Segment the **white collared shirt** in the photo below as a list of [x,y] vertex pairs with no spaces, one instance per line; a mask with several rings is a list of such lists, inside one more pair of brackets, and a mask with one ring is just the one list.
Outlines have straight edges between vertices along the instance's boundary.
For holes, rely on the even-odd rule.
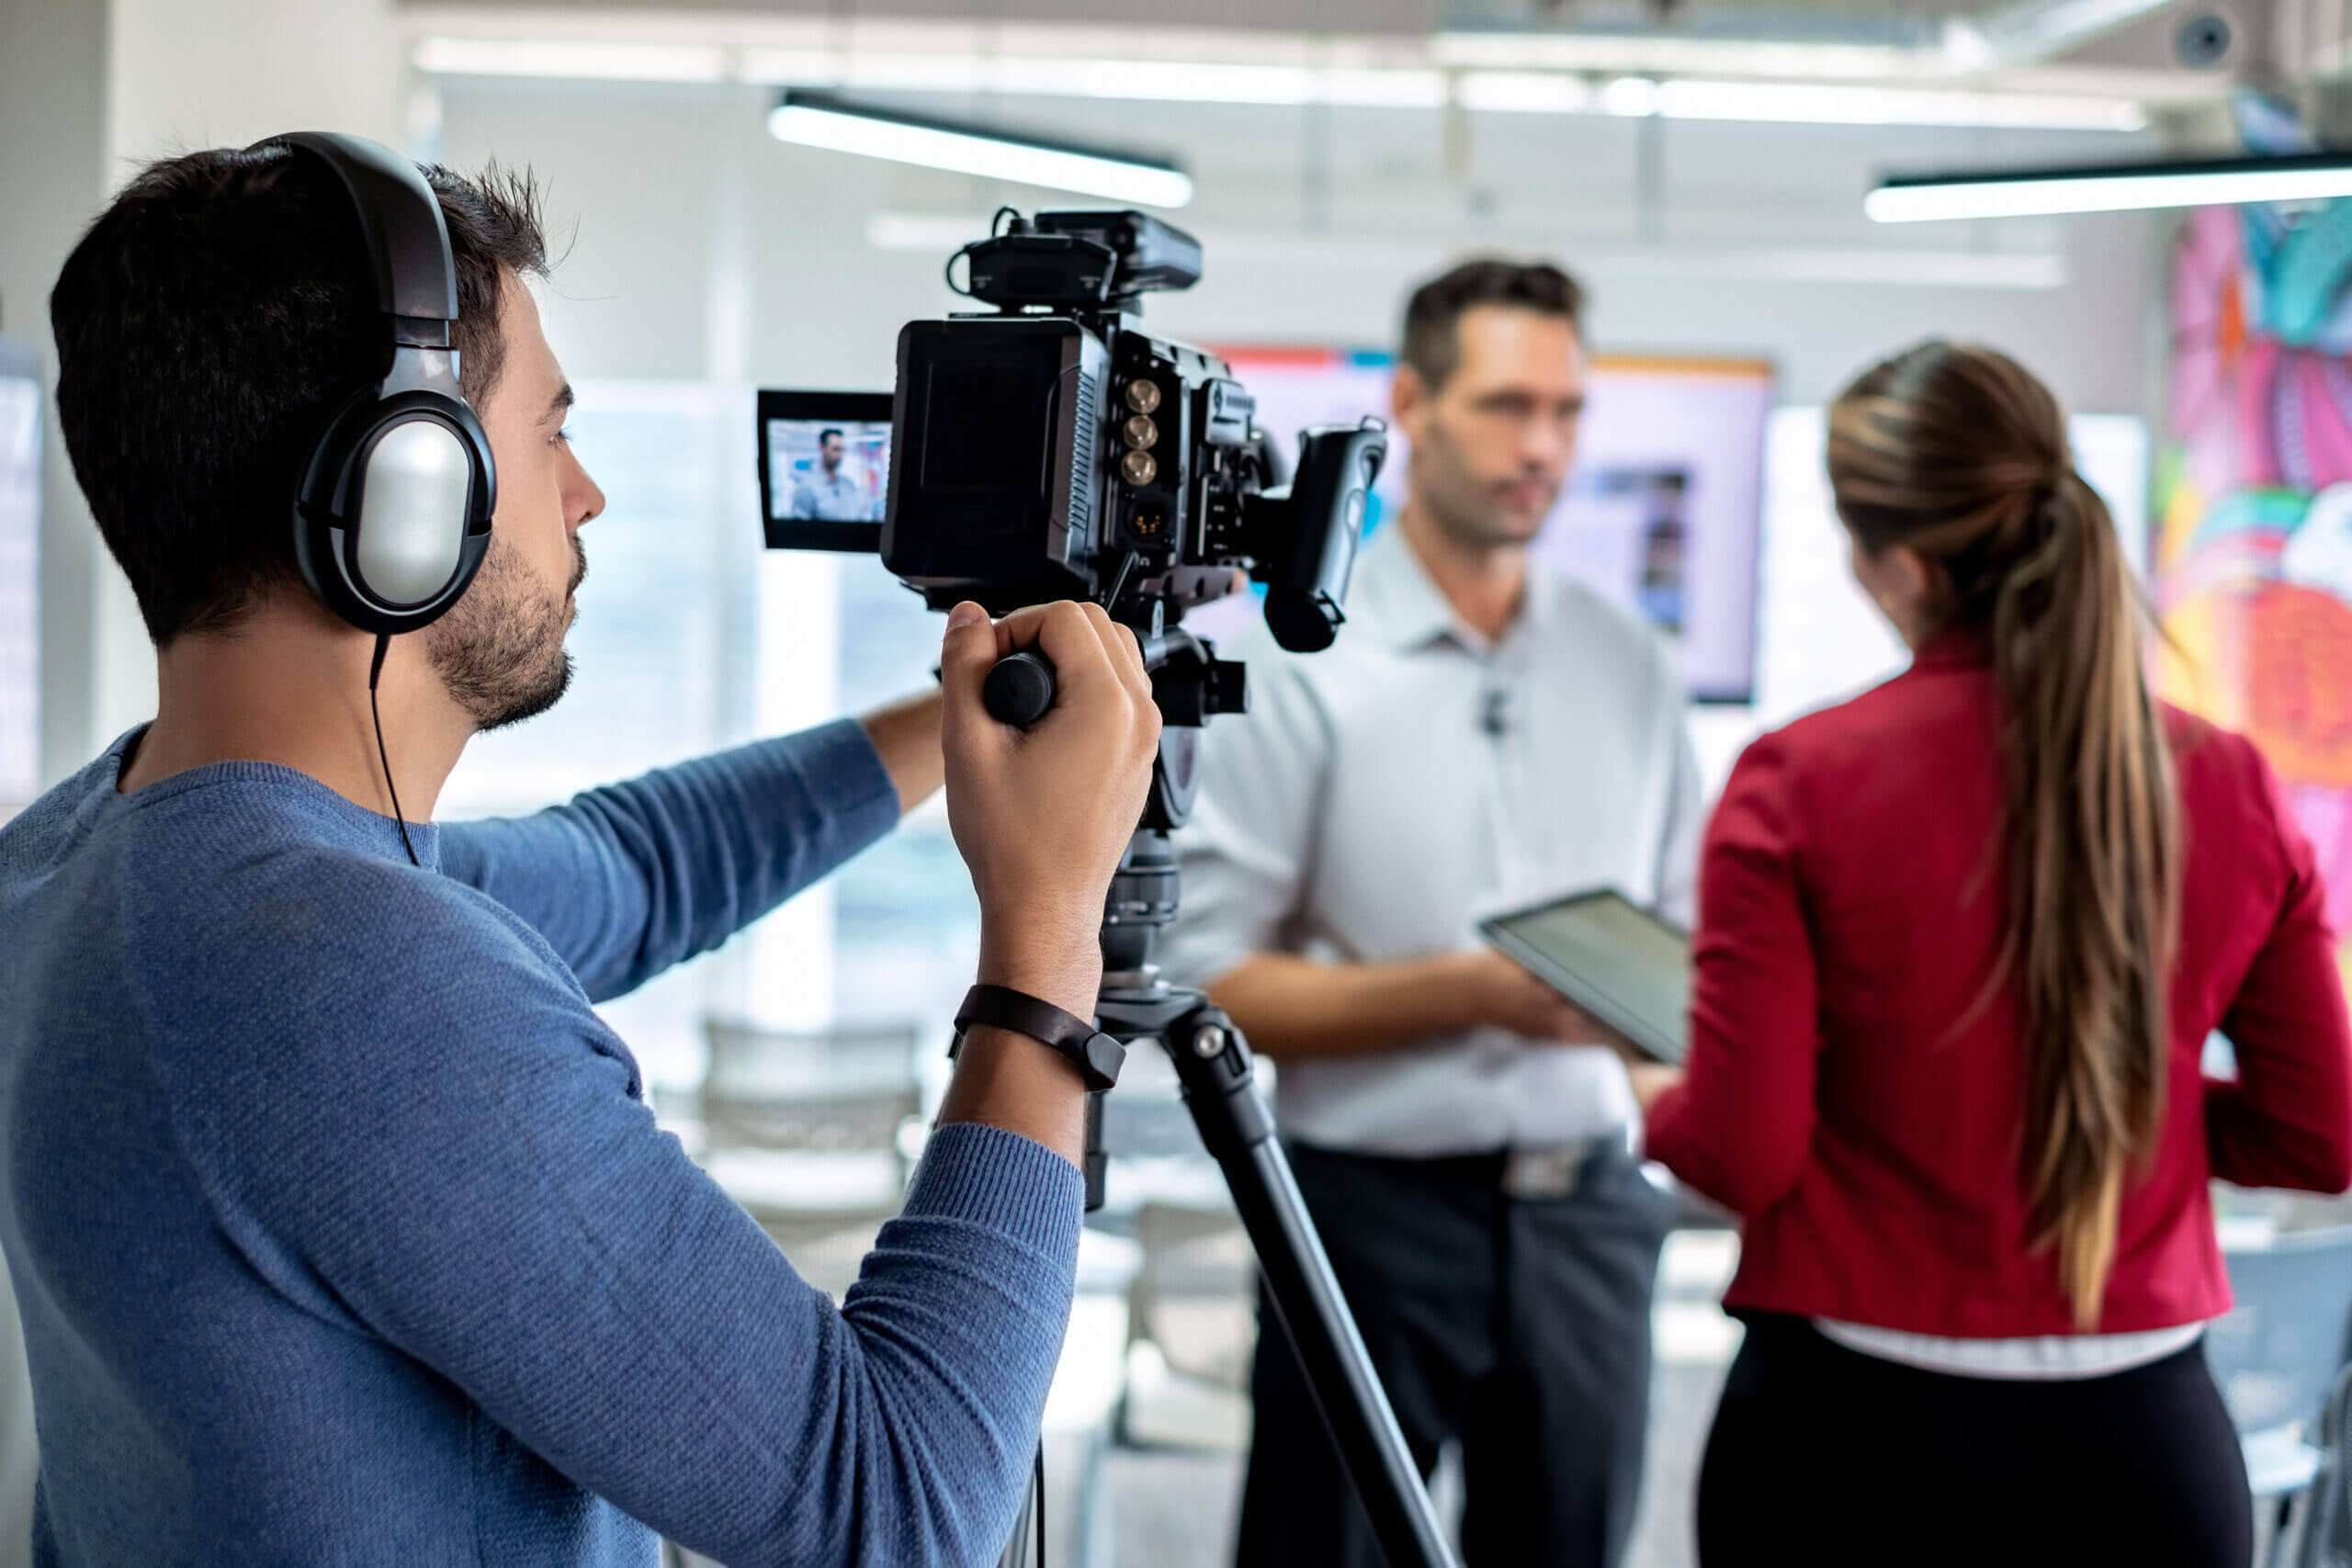
[[[1162,953],[1173,979],[1204,985],[1260,950],[1351,963],[1382,963],[1477,947],[1480,918],[1593,886],[1611,885],[1687,926],[1702,804],[1679,671],[1654,634],[1587,587],[1534,567],[1519,618],[1492,645],[1461,622],[1393,525],[1363,547],[1337,644],[1314,656],[1283,653],[1258,622],[1218,650],[1248,661],[1251,712],[1213,719],[1204,737],[1201,795],[1189,826],[1175,835],[1182,870],[1180,915]],[[1278,1077],[1276,1116],[1287,1134],[1321,1146],[1419,1157],[1577,1141],[1631,1127],[1638,1114],[1619,1058],[1604,1048],[1533,1043],[1503,1030],[1483,1029],[1408,1048],[1348,1058],[1283,1061]]]

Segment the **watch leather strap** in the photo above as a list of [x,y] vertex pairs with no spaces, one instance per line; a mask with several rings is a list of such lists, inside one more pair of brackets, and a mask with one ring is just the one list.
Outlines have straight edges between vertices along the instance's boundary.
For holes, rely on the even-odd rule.
[[956,1038],[949,1054],[952,1060],[959,1052],[965,1033],[975,1024],[1000,1028],[1035,1039],[1067,1058],[1078,1068],[1088,1091],[1106,1090],[1114,1085],[1125,1056],[1125,1047],[1086,1020],[1028,994],[1002,986],[979,984],[968,990],[955,1019]]

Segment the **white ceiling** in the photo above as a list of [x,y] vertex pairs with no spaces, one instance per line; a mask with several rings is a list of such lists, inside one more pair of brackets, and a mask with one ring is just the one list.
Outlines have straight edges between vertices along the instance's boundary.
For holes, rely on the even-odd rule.
[[[1490,107],[1477,94],[1576,93],[1581,108],[1613,78],[1770,82],[2086,99],[2132,105],[2176,129],[2246,84],[2288,90],[2340,63],[2341,0],[1911,0],[1872,6],[1855,0],[1188,0],[1182,27],[1169,25],[1170,7],[1117,0],[586,0],[532,5],[504,0],[425,0],[401,6],[402,24],[434,72],[508,69],[481,63],[485,49],[537,50],[539,65],[515,73],[561,75],[546,51],[574,50],[580,75],[838,85],[885,90],[945,89],[1185,100],[1192,93],[1169,84],[1185,72],[1317,73],[1305,99],[1365,105]],[[2225,23],[2232,45],[2218,63],[2191,67],[2179,57],[2183,24],[2210,16]],[[1874,118],[1869,106],[1829,119]]]

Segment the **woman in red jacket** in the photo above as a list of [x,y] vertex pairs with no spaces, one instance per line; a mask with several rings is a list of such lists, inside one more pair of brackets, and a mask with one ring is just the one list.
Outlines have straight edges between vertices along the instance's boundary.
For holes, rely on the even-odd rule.
[[[1642,1075],[1651,1156],[1744,1219],[1743,1261],[1725,1303],[1747,1325],[1714,1422],[1698,1493],[1700,1554],[1709,1568],[1749,1562],[2246,1564],[2252,1517],[2239,1448],[2197,1340],[2231,1303],[2209,1202],[2209,1179],[2336,1191],[2352,1182],[2352,1043],[2312,856],[2250,743],[2152,701],[2143,683],[2139,602],[2107,509],[2072,467],[2062,413],[2048,391],[2007,357],[1975,346],[1929,342],[1866,372],[1832,409],[1827,467],[1858,577],[1916,652],[1903,677],[1755,742],[1734,770],[1703,849],[1687,1075]],[[2202,1077],[2201,1045],[2217,1028],[2235,1045],[2235,1081]]]

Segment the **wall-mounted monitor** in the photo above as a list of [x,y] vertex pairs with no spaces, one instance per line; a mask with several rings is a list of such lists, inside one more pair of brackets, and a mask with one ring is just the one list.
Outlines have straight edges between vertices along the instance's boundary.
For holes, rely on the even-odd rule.
[[[1747,703],[1755,689],[1762,470],[1766,424],[1774,400],[1771,366],[1758,359],[1600,356],[1591,363],[1575,468],[1535,546],[1535,557],[1589,583],[1655,626],[1675,647],[1690,697],[1706,703]],[[1257,400],[1259,423],[1285,445],[1306,425],[1354,422],[1366,412],[1387,415],[1394,364],[1387,353],[1226,344],[1218,349]],[[1402,501],[1409,456],[1403,432],[1392,432],[1391,454],[1377,484],[1381,515],[1391,515]]]

